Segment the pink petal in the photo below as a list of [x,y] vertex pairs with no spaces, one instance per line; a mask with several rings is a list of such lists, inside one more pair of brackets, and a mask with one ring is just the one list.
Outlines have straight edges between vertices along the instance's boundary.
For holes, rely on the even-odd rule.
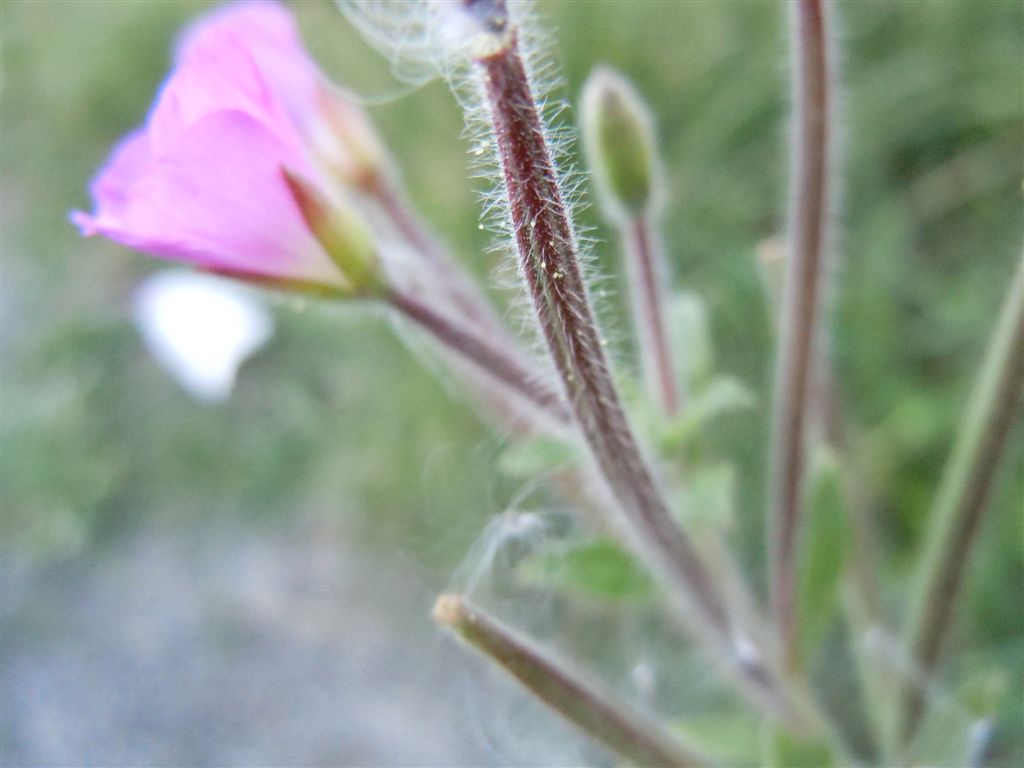
[[253,1],[234,4],[214,13],[195,25],[186,33],[178,47],[176,59],[180,67],[204,51],[217,50],[234,45],[244,47],[250,54],[261,77],[273,95],[285,108],[296,125],[302,130],[315,115],[317,107],[316,99],[318,86],[322,78],[316,65],[305,50],[292,13],[276,2]]
[[[144,130],[138,130],[125,137],[113,150],[109,161],[90,186],[91,195],[99,208],[113,213],[123,208],[128,190],[133,183],[138,180],[153,161],[149,145],[149,140]],[[95,234],[83,227],[83,235]],[[73,219],[81,218],[78,214],[73,214]]]
[[188,58],[180,64],[165,83],[147,122],[153,153],[159,157],[172,149],[180,136],[198,121],[210,113],[228,110],[244,112],[265,125],[285,141],[298,145],[300,140],[294,125],[280,101],[270,89],[243,40],[226,38],[219,40],[206,40],[203,45],[193,47]]
[[296,24],[290,11],[279,3],[266,0],[251,0],[231,4],[206,15],[187,29],[181,38],[177,48],[175,61],[179,64],[187,59],[196,47],[201,46],[211,37],[215,37],[224,32],[239,34],[262,45],[266,44],[292,50],[301,50]]
[[97,216],[77,215],[74,220],[87,232],[98,232],[121,243],[156,256],[188,262],[210,269],[237,272],[272,278],[307,280],[330,285],[344,285],[342,276],[308,230],[281,175],[282,166],[311,174],[304,157],[253,116],[237,110],[208,114],[183,133],[172,149],[152,163],[145,174],[130,185],[111,207],[100,197]]

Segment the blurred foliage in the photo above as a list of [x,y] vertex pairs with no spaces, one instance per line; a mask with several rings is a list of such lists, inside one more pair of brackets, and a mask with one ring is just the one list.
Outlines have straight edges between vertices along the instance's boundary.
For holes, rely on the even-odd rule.
[[651,595],[650,575],[614,542],[606,540],[595,540],[569,546],[556,553],[549,553],[523,565],[522,569],[528,578],[532,577],[544,584],[586,596],[597,596],[605,599],[632,598]]
[[[193,403],[149,360],[128,319],[132,285],[160,265],[102,241],[81,241],[67,221],[68,209],[88,206],[86,184],[116,139],[141,121],[167,69],[175,32],[208,3],[162,0],[148,2],[5,0],[2,12],[2,253],[2,462],[4,549],[43,558],[100,549],[140,519],[179,525],[210,515],[234,516],[244,526],[263,516],[295,513],[341,517],[366,546],[399,549],[447,570],[457,563],[492,514],[502,511],[522,488],[516,472],[495,473],[503,448],[454,387],[443,389],[393,335],[386,320],[355,307],[338,310],[276,299],[279,334],[243,371],[231,402],[216,408]],[[898,612],[905,577],[974,372],[1021,244],[1023,6],[1020,2],[855,3],[841,2],[844,179],[832,302],[836,364],[851,425],[852,465],[878,518],[891,606]],[[668,170],[669,198],[664,224],[677,286],[703,297],[718,377],[705,381],[714,422],[670,424],[662,440],[686,442],[699,428],[703,461],[734,463],[727,490],[734,538],[753,577],[760,574],[766,421],[771,364],[771,324],[754,258],[756,243],[778,233],[785,202],[785,18],[778,5],[752,2],[592,3],[553,0],[540,6],[555,28],[559,58],[573,100],[595,61],[594,54],[631,77],[654,110]],[[308,43],[329,74],[371,98],[373,114],[426,218],[485,280],[502,258],[478,227],[477,187],[469,178],[459,109],[440,81],[411,92],[389,78],[387,63],[367,48],[328,1],[294,4]],[[1020,723],[1024,678],[1023,442],[1017,425],[970,578],[957,646],[978,652],[956,657],[959,679],[984,676],[996,665],[1010,680],[1005,723]],[[618,273],[617,245],[590,208],[579,217],[595,234],[598,269]],[[530,452],[504,456],[504,469],[528,466],[539,459]],[[606,307],[609,326],[625,328],[621,304]],[[577,550],[571,568],[591,568],[595,551]],[[628,562],[611,590],[635,586]],[[628,333],[619,332],[620,363],[629,367]],[[696,364],[710,378],[709,361]]]

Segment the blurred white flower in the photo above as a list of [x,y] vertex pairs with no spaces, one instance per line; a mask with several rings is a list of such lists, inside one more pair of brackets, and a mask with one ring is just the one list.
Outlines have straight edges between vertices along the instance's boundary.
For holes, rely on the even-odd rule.
[[178,382],[189,394],[204,402],[222,402],[231,394],[240,365],[273,335],[273,318],[260,302],[244,289],[225,280],[192,272],[160,272],[139,284],[134,299],[134,321],[151,354]]

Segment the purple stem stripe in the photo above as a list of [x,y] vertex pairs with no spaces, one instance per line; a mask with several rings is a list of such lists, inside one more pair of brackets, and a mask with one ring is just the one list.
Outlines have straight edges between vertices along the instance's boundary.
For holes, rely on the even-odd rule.
[[811,389],[815,359],[814,350],[820,317],[820,299],[827,210],[831,103],[826,10],[823,0],[795,0],[792,21],[795,68],[793,75],[794,116],[792,191],[788,240],[790,248],[784,279],[774,405],[774,428],[770,461],[769,557],[772,604],[780,634],[784,662],[790,666],[797,664],[796,565],[799,530],[804,514],[803,483],[806,460],[806,434],[812,404]]
[[481,67],[510,205],[512,225],[522,267],[546,343],[565,387],[566,394],[598,466],[620,508],[654,559],[653,566],[672,580],[687,595],[691,608],[720,634],[728,634],[729,620],[720,596],[692,544],[675,523],[632,432],[612,380],[579,267],[574,238],[525,69],[519,55],[514,32],[509,32],[507,45],[476,63]]
[[672,416],[678,412],[680,405],[680,395],[673,365],[664,313],[665,271],[648,215],[638,214],[623,226],[634,283],[633,310],[646,377],[665,414]]

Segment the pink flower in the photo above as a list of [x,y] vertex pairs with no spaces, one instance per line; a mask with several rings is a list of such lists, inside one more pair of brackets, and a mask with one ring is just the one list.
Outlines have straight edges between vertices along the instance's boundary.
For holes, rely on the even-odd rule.
[[347,106],[333,94],[301,44],[292,15],[284,8],[269,1],[238,3],[202,19],[184,35],[177,51],[176,63],[143,127],[124,139],[91,185],[95,213],[73,212],[72,219],[86,236],[97,234],[158,257],[187,262],[205,269],[260,279],[302,281],[335,288],[347,286],[346,277],[310,230],[283,171],[303,179],[325,200],[333,199],[331,173],[338,174],[345,157],[330,127],[348,119],[373,134],[356,107]]

